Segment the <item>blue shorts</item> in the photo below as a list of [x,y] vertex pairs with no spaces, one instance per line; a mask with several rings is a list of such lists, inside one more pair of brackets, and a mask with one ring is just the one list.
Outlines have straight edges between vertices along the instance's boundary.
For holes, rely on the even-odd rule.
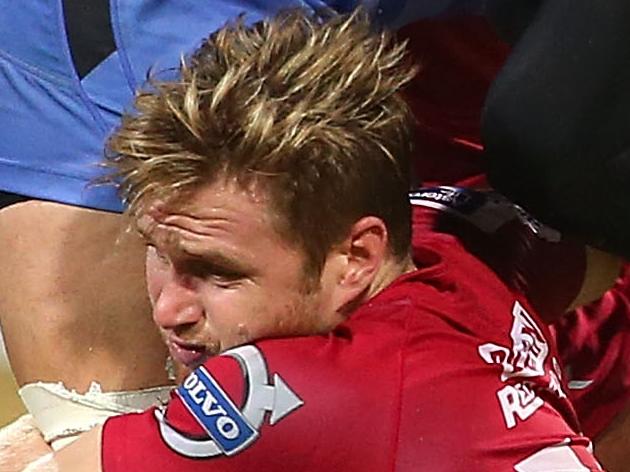
[[104,172],[99,166],[106,138],[132,101],[133,91],[144,84],[148,70],[158,71],[176,67],[182,54],[194,50],[208,34],[242,13],[246,13],[246,20],[251,22],[273,14],[280,9],[294,7],[320,8],[327,5],[344,12],[362,2],[383,17],[408,16],[411,8],[416,17],[437,13],[440,5],[451,5],[459,0],[295,0],[158,0],[110,1],[106,20],[113,35],[113,51],[82,76],[77,73],[66,32],[63,4],[61,0],[22,0],[4,3],[0,24],[0,190],[34,198],[111,211],[120,211],[122,206],[114,187],[89,185]]
[[177,66],[180,56],[196,48],[209,33],[221,27],[227,21],[246,11],[248,21],[255,21],[284,7],[302,6],[303,2],[296,0],[207,0],[188,0],[166,1],[154,0],[110,1],[111,25],[117,49],[81,79],[78,75],[69,49],[61,0],[23,0],[14,2],[5,2],[0,20],[0,131],[0,190],[35,198],[105,210],[120,211],[122,206],[113,186],[94,186],[89,184],[104,171],[98,166],[102,158],[105,139],[133,99],[133,91],[143,84],[149,69],[160,70]]

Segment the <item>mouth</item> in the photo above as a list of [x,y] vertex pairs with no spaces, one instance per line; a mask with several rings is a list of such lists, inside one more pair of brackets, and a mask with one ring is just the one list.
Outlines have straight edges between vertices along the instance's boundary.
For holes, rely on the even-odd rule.
[[210,356],[210,352],[204,345],[186,342],[179,339],[173,336],[169,336],[166,341],[168,349],[172,358],[177,362],[184,365],[191,370],[201,365]]

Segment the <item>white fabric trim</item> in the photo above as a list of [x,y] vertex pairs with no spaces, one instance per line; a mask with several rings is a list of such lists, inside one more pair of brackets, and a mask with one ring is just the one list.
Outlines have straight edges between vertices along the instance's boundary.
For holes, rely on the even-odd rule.
[[50,383],[38,382],[25,385],[18,392],[44,438],[56,450],[72,442],[77,435],[103,423],[110,417],[128,413],[135,413],[143,411],[152,406],[166,403],[173,386],[166,386],[134,391],[102,392],[101,386],[95,382],[91,384],[89,390],[83,394],[68,389],[61,383]]

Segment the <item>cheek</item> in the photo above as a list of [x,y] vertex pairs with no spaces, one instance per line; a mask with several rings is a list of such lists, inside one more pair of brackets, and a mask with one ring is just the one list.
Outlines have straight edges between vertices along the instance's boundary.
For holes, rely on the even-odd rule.
[[233,290],[218,288],[209,284],[201,289],[203,307],[210,325],[218,332],[231,338],[236,336],[241,340],[248,341],[261,330],[261,325],[265,326],[269,318],[269,309],[259,290],[253,287],[243,287]]
[[257,317],[252,320],[252,328],[257,330],[257,335],[264,336],[283,336],[292,335],[313,334],[311,327],[311,296],[297,289],[289,289],[288,287],[275,292],[272,296],[266,297],[265,302],[260,308],[260,317]]
[[153,305],[158,298],[166,279],[167,274],[162,264],[153,257],[147,254],[145,265],[145,274],[149,299]]
[[201,295],[201,301],[205,311],[215,324],[224,325],[222,324],[234,325],[238,322],[249,317],[256,303],[256,295],[250,290],[243,290],[241,289],[233,290],[217,287],[210,283],[204,283],[198,288]]

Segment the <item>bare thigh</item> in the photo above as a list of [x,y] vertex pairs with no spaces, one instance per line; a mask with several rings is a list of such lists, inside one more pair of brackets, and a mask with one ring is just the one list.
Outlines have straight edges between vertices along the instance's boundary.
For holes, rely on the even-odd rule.
[[166,351],[152,320],[144,282],[144,249],[137,235],[129,231],[124,216],[48,202],[28,201],[0,209],[0,320],[10,361],[19,385],[35,381],[62,381],[70,388],[85,390],[94,379],[107,390],[135,389],[168,383],[164,368]]

